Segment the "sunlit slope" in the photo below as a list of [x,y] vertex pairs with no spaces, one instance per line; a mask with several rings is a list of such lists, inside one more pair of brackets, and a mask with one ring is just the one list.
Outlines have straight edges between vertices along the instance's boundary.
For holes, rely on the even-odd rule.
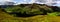
[[60,16],[55,16],[57,17],[53,16],[46,16],[38,15],[33,17],[25,18],[20,18],[22,17],[18,18],[19,17],[15,18],[17,17],[13,17],[9,15],[8,14],[1,11],[1,8],[0,11],[0,21],[3,22],[60,22]]
[[1,8],[0,11],[0,21],[3,22],[40,22],[45,21],[46,17],[47,16],[39,15],[35,16],[26,18],[19,17],[15,17],[11,16],[10,15],[6,13],[1,11]]
[[60,22],[60,16],[48,16],[47,18],[49,22]]

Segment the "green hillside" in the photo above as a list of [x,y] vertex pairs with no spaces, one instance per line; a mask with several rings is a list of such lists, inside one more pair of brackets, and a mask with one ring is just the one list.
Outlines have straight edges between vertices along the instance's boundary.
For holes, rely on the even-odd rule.
[[[58,7],[50,6],[48,6],[44,4],[23,4],[19,5],[9,6],[7,6],[3,11],[1,7],[0,10],[0,21],[3,22],[60,22],[58,18],[60,18],[60,12]],[[56,18],[56,19],[55,20],[55,18]],[[57,21],[57,19],[58,19],[58,20]]]

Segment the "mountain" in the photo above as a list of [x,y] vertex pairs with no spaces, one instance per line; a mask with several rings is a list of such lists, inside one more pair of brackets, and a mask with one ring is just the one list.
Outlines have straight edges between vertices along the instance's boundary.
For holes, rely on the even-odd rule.
[[7,6],[5,7],[9,7],[4,9],[3,10],[3,11],[8,13],[11,14],[16,14],[18,18],[19,17],[24,17],[34,15],[47,15],[47,13],[58,12],[60,12],[60,8],[59,8],[56,6],[49,6],[45,4],[39,4],[33,3],[35,4],[25,4],[15,5],[11,7]]

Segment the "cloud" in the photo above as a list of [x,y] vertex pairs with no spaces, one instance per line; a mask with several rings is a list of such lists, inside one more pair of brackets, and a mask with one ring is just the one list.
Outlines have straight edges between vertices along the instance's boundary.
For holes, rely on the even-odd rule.
[[14,2],[21,3],[27,3],[25,4],[30,3],[34,3],[34,0],[17,0]]
[[13,0],[0,0],[0,5],[4,5],[5,2],[13,2]]
[[60,7],[60,1],[56,1],[55,3],[57,4],[54,5],[52,6],[56,6]]
[[14,1],[12,0],[0,0],[0,2],[10,1]]
[[15,4],[31,4],[35,2],[35,0],[15,0],[13,1],[17,3]]
[[60,0],[37,0],[37,3],[40,4],[45,4],[51,6],[60,6]]
[[17,4],[30,4],[34,3],[41,4],[45,4],[53,6],[60,6],[60,0],[0,0],[0,2],[6,2],[4,1],[15,2]]

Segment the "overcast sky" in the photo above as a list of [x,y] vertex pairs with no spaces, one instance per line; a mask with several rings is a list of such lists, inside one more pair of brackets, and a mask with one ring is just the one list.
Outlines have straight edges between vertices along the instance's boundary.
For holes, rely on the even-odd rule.
[[[16,4],[25,3],[26,4],[28,2],[28,3],[34,3],[35,0],[0,0],[0,2],[10,1],[9,2],[15,2]],[[54,4],[54,6],[60,6],[60,0],[53,0],[52,2],[56,3],[56,4]],[[38,1],[37,3],[41,4],[46,3],[48,0],[36,0],[36,1]],[[51,2],[50,2],[51,5]],[[39,2],[39,1],[41,1]],[[49,5],[49,4],[48,4]]]

